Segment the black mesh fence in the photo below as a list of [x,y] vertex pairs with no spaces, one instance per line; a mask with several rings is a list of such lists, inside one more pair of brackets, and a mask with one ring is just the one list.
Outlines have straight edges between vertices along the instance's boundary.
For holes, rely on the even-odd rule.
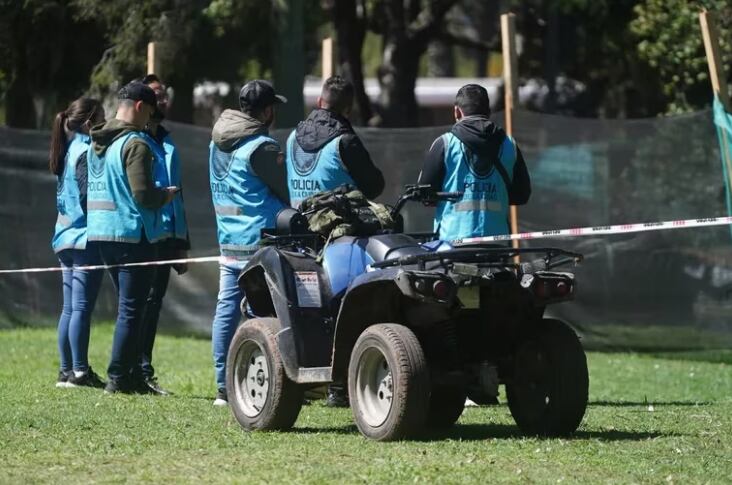
[[[716,134],[710,110],[683,116],[645,120],[598,120],[569,118],[524,112],[515,114],[516,137],[528,162],[534,191],[530,203],[519,210],[521,231],[718,216],[726,213],[723,178]],[[558,240],[532,241],[532,245],[553,245],[585,253],[586,261],[575,270],[579,283],[577,300],[555,306],[551,312],[575,325],[589,345],[643,348],[703,348],[732,346],[732,243],[728,227],[720,227]],[[0,129],[0,269],[57,265],[49,244],[55,219],[55,179],[46,169],[48,132]],[[191,256],[217,255],[215,223],[208,182],[208,147],[211,130],[171,122],[168,126],[181,152],[185,201],[193,248]],[[388,182],[380,201],[394,202],[404,184],[416,181],[425,152],[435,138],[445,131],[445,127],[410,129],[360,129],[359,133]],[[173,276],[160,324],[170,331],[209,332],[218,289],[218,268],[215,263],[194,264],[184,277]],[[35,274],[0,275],[0,325],[53,324],[60,308],[61,290],[59,273]],[[408,231],[431,230],[431,210],[414,204],[406,209],[405,219]],[[94,319],[112,318],[116,309],[110,282],[106,280]],[[274,136],[283,142],[288,132],[275,129]]]

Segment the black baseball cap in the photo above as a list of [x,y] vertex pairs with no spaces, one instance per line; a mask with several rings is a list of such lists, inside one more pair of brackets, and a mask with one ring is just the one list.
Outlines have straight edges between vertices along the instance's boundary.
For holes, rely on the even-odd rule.
[[274,104],[287,103],[287,98],[281,95],[276,94],[274,88],[269,82],[262,80],[252,80],[244,85],[240,90],[239,99],[241,109],[245,111],[258,110]]
[[120,89],[118,93],[118,99],[123,100],[127,99],[135,101],[141,101],[153,107],[157,107],[157,99],[154,91],[148,86],[138,81],[132,81]]

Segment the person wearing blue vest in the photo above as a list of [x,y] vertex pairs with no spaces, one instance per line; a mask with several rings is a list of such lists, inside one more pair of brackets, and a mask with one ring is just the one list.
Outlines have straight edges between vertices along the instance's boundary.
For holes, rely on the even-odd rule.
[[334,189],[342,184],[349,184],[356,187],[369,199],[377,198],[383,190],[385,184],[383,174],[373,163],[368,152],[348,121],[354,98],[354,89],[352,84],[339,76],[332,76],[325,81],[317,101],[317,108],[291,132],[286,145],[286,156],[289,192],[292,206],[297,208],[301,201],[317,193]]
[[[168,104],[168,96],[166,88],[157,75],[149,74],[139,81],[152,89],[156,93],[157,105],[147,125],[144,135],[153,152],[155,159],[153,171],[156,187],[176,186],[182,189],[179,153],[168,130],[161,124],[167,114]],[[184,262],[179,264],[154,266],[151,286],[143,314],[140,350],[140,370],[144,384],[150,388],[151,392],[160,395],[171,394],[158,384],[152,361],[153,349],[163,300],[169,283],[171,267],[181,276],[187,271],[187,266]],[[172,202],[162,208],[163,239],[157,243],[157,258],[162,261],[186,258],[190,245],[182,192],[178,191]]]
[[57,178],[57,191],[56,202],[58,215],[52,240],[52,247],[62,265],[63,305],[58,325],[58,345],[60,356],[60,367],[56,387],[76,387],[80,386],[103,387],[104,383],[89,365],[88,358],[91,318],[103,275],[102,270],[87,270],[80,267],[101,264],[98,249],[87,241],[87,151],[90,144],[89,131],[91,127],[104,121],[104,109],[98,100],[82,97],[72,102],[67,109],[57,114],[52,128],[49,158],[49,168]]
[[[349,184],[356,187],[369,199],[377,198],[384,189],[385,183],[382,172],[374,165],[368,152],[359,138],[355,133],[348,119],[354,99],[354,89],[352,84],[340,76],[332,76],[324,82],[316,107],[303,122],[299,123],[289,136],[287,142],[286,156],[289,188],[292,206],[297,208],[301,201],[317,193],[334,189],[343,184]],[[343,383],[336,382],[329,386],[326,403],[332,407],[345,407],[349,404],[346,387]]]
[[150,389],[140,379],[138,362],[141,319],[152,278],[152,266],[117,266],[155,260],[155,244],[164,237],[161,208],[172,201],[177,191],[176,187],[156,188],[153,173],[153,153],[142,132],[157,104],[156,96],[152,89],[139,82],[132,82],[123,87],[118,94],[119,104],[115,119],[91,130],[92,143],[88,153],[87,231],[89,241],[96,241],[104,263],[113,267],[109,270],[118,293],[118,310],[105,393],[134,392],[149,393]]
[[240,306],[243,296],[236,281],[242,268],[257,249],[262,229],[274,226],[277,213],[289,204],[284,158],[277,142],[269,136],[269,128],[273,121],[275,104],[287,102],[284,97],[276,94],[271,84],[261,80],[253,80],[243,86],[239,94],[240,111],[228,109],[223,112],[213,127],[209,160],[211,193],[217,222],[217,233],[221,256],[219,290],[216,311],[212,327],[212,344],[217,392],[214,405],[223,406],[228,404],[225,382],[226,361],[229,346],[242,316]]
[[458,201],[441,201],[437,203],[434,224],[434,231],[440,239],[449,241],[463,238],[510,234],[509,218],[509,205],[522,205],[528,202],[531,192],[530,178],[522,155],[515,140],[490,120],[490,105],[487,91],[481,85],[469,84],[460,88],[455,99],[454,116],[456,121],[451,130],[434,141],[426,157],[419,179],[419,184],[430,184],[435,191],[464,192]]

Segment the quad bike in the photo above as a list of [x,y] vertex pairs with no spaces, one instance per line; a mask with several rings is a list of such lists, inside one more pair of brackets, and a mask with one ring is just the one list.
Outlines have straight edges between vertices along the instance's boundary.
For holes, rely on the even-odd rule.
[[[246,296],[241,308],[252,317],[239,327],[230,346],[227,364],[227,391],[232,412],[245,430],[285,430],[293,427],[302,406],[304,390],[334,381],[347,382],[353,416],[359,431],[368,438],[385,441],[412,437],[426,429],[452,426],[462,413],[467,396],[497,396],[499,384],[504,384],[511,414],[524,434],[558,436],[574,433],[583,418],[587,404],[589,379],[585,355],[576,333],[563,322],[542,317],[547,305],[572,299],[576,288],[573,274],[552,269],[581,261],[581,255],[554,248],[516,248],[480,245],[456,248],[442,241],[425,242],[426,237],[393,232],[365,237],[342,236],[323,246],[323,237],[308,233],[299,212],[282,213],[285,223],[265,237],[266,246],[257,252],[242,271],[238,282]],[[434,202],[441,199],[453,200],[461,194],[432,192],[428,186],[409,186],[392,209],[396,216],[407,201]],[[540,257],[532,262],[514,263],[515,255]]]

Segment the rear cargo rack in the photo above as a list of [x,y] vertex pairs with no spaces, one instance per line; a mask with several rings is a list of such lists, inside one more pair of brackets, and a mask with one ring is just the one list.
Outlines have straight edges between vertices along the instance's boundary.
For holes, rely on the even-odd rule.
[[459,248],[450,250],[408,255],[371,264],[372,267],[377,269],[405,265],[418,265],[419,269],[423,270],[427,262],[437,262],[441,264],[460,263],[499,263],[506,266],[514,266],[507,261],[514,256],[524,254],[543,254],[546,266],[556,266],[551,264],[553,259],[559,256],[565,257],[561,264],[572,262],[578,263],[584,258],[581,254],[557,248],[482,248],[475,247],[471,248]]

